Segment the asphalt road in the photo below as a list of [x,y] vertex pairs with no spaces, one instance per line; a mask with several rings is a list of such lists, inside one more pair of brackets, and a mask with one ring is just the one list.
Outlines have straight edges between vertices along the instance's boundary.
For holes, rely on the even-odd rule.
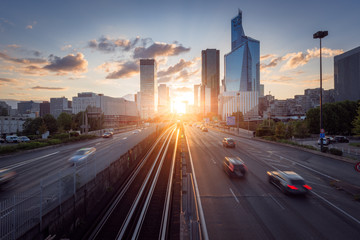
[[[274,144],[257,141],[249,138],[230,136],[210,129],[209,132],[203,132],[195,127],[186,126],[186,134],[188,139],[192,157],[208,234],[210,239],[359,239],[360,233],[360,203],[344,192],[335,189],[329,184],[332,179],[336,179],[360,185],[360,174],[354,171],[353,165],[299,150]],[[293,170],[302,176],[313,189],[311,194],[306,197],[294,197],[285,195],[277,188],[268,182],[266,171],[271,170]],[[247,176],[243,179],[230,179],[223,170],[222,161],[225,156],[238,156],[245,162],[249,170]],[[221,141],[225,137],[231,137],[235,140],[237,145],[235,149],[223,148]]]
[[60,172],[70,170],[68,169],[73,167],[69,164],[68,160],[78,149],[86,147],[95,147],[96,151],[93,158],[97,162],[96,166],[101,167],[117,159],[126,152],[144,139],[150,134],[155,131],[155,126],[151,126],[146,128],[133,130],[127,132],[116,134],[111,138],[97,138],[97,139],[62,145],[52,147],[33,151],[24,152],[6,156],[2,156],[0,159],[0,168],[9,168],[14,170],[17,174],[16,178],[7,185],[3,186],[0,192],[0,201],[11,197],[15,194],[26,193],[38,190],[42,180],[48,181],[52,175],[55,179]]

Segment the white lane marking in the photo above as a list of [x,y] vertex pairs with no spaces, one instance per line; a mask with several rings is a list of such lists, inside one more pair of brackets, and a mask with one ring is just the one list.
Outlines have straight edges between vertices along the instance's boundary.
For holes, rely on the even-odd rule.
[[304,168],[308,169],[309,170],[317,173],[321,175],[331,179],[333,180],[337,180],[337,179],[333,177],[326,174],[320,172],[304,165],[295,161],[289,159],[285,157],[281,156],[277,154],[272,154],[274,155],[291,162],[303,167]]
[[200,220],[203,236],[205,240],[207,240],[209,239],[208,234],[206,223],[202,206],[199,190],[197,182],[194,168],[193,163],[192,157],[188,141],[187,135],[185,135],[185,137],[189,154],[190,161],[193,177],[194,175],[194,180],[195,190],[197,198],[197,201],[199,209]]
[[123,140],[126,140],[127,138],[128,137],[124,137]]
[[54,155],[60,152],[58,151],[50,154],[49,154],[39,157],[25,161],[11,165],[7,167],[7,168],[11,169],[22,166],[27,164],[41,159],[44,158]]
[[102,143],[97,143],[94,145],[98,145]]
[[284,168],[290,168],[288,167],[290,166],[281,164],[274,162],[271,164]]
[[346,212],[340,208],[336,206],[332,203],[321,196],[313,191],[311,192],[316,195],[319,198],[327,203],[331,206],[333,207],[342,213],[346,216],[348,217],[357,223],[360,224],[360,220],[357,219]]
[[211,159],[214,164],[216,164],[216,162],[213,158]]
[[307,180],[306,182],[311,184],[312,185],[317,185],[325,188],[332,189],[333,189],[333,188],[326,185],[320,184],[315,182],[309,181]]
[[269,193],[268,194],[275,203],[277,203],[277,205],[279,205],[282,210],[286,210],[285,209],[273,196]]
[[230,189],[229,187],[230,191],[235,199],[238,204],[239,202],[239,200],[238,199],[231,188]]

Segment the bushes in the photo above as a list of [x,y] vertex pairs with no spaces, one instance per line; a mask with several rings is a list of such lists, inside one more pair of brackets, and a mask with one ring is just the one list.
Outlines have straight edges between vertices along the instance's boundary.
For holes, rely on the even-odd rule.
[[331,154],[339,156],[342,156],[343,152],[340,150],[335,148],[331,148],[329,151]]

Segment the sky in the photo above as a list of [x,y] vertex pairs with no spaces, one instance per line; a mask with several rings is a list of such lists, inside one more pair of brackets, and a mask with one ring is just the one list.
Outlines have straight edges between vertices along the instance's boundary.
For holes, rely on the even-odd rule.
[[224,79],[224,55],[231,51],[231,19],[237,15],[239,8],[243,13],[243,27],[246,35],[260,41],[260,56],[261,62],[260,83],[265,85],[265,94],[270,94],[279,99],[293,98],[294,95],[303,94],[305,89],[319,87],[319,39],[313,39],[313,33],[324,29],[330,33],[323,41],[323,89],[334,89],[333,72],[333,57],[360,46],[360,13],[360,1],[354,0],[335,1],[331,0],[305,0],[301,1],[265,0],[220,1],[216,0],[186,0],[178,1],[164,0],[142,1],[132,0],[128,1],[120,0],[85,1],[1,0],[0,7],[0,99],[8,99],[41,101],[64,96],[69,99],[81,92],[103,93],[107,96],[120,97],[138,92],[140,87],[139,58],[155,58],[157,62],[157,70],[158,82],[169,85],[171,97],[175,100],[185,100],[193,104],[193,85],[201,83],[201,51],[211,47],[220,50],[220,79]]

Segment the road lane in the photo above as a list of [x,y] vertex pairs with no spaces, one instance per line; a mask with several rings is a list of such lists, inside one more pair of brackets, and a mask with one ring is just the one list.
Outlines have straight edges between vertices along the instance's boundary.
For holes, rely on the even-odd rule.
[[[257,239],[309,239],[313,238],[320,239],[356,239],[360,232],[358,223],[328,204],[314,194],[304,198],[285,196],[274,186],[267,182],[266,171],[276,168],[282,170],[293,170],[297,172],[313,184],[314,191],[320,195],[326,193],[325,197],[330,198],[329,202],[333,202],[351,216],[359,216],[359,203],[352,200],[346,195],[330,187],[326,178],[317,173],[297,164],[293,158],[300,157],[314,161],[319,157],[307,156],[301,151],[250,140],[242,138],[235,138],[238,146],[234,149],[226,149],[221,146],[221,139],[227,135],[210,130],[207,134],[193,127],[187,127],[186,129],[193,158],[207,225],[210,239],[224,239],[223,234],[228,239],[248,238]],[[245,179],[230,179],[222,170],[222,161],[225,156],[238,156],[242,158],[249,168],[249,173]],[[328,173],[341,178],[340,174],[333,172]],[[293,161],[289,161],[289,155]],[[308,167],[312,163],[306,163]],[[333,169],[330,165],[327,169]]]

